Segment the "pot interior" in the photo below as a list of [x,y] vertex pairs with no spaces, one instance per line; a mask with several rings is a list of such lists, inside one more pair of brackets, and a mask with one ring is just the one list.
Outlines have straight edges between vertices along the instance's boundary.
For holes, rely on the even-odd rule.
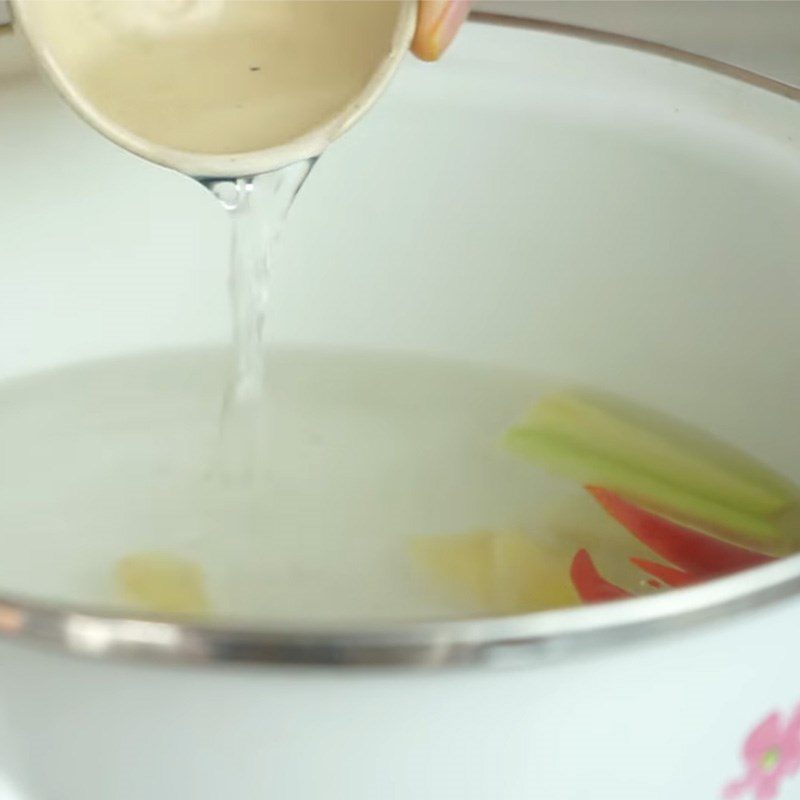
[[[754,455],[794,482],[800,482],[800,438],[794,431],[800,388],[797,342],[800,338],[800,157],[800,104],[777,94],[656,56],[541,33],[471,24],[440,66],[406,63],[376,109],[320,159],[292,210],[272,284],[268,330],[275,370],[287,371],[308,396],[328,391],[336,404],[347,394],[318,352],[367,351],[391,387],[410,386],[406,399],[420,407],[473,402],[493,425],[522,413],[542,386],[577,383],[606,390],[683,419]],[[86,420],[86,401],[123,405],[132,417],[166,386],[191,384],[197,412],[214,423],[223,389],[225,359],[191,361],[198,348],[225,348],[230,335],[226,284],[227,220],[211,196],[193,181],[137,160],[101,138],[70,113],[34,73],[19,40],[0,35],[0,98],[4,119],[0,150],[5,185],[0,272],[0,372],[26,400],[30,430],[58,415]],[[48,443],[27,447],[23,435],[3,456],[4,481],[23,466],[43,478],[3,523],[0,591],[60,602],[109,606],[111,565],[126,552],[170,547],[165,525],[124,524],[101,496],[82,498],[83,528],[59,524],[59,508],[29,526],[24,515],[54,502],[50,488],[58,481],[47,471]],[[359,474],[340,492],[336,483],[319,507],[287,510],[287,524],[319,526],[325,517],[362,503],[377,520],[381,511],[370,480]],[[449,493],[457,511],[442,519],[441,532],[472,526],[482,477],[450,483],[428,463],[430,493]],[[558,509],[581,490],[543,478],[509,517],[544,503]],[[138,398],[119,372],[85,364],[125,358],[141,364],[135,384],[149,399]],[[54,412],[40,372],[64,367],[64,404]],[[504,388],[498,401],[464,376],[472,369],[492,371]],[[82,497],[85,473],[77,462],[73,476],[61,464],[63,494]],[[440,375],[453,362],[464,365],[459,384],[424,383],[418,370]],[[525,494],[522,466],[495,476],[511,492]],[[376,370],[364,372],[361,393],[386,401],[374,384]],[[142,495],[143,520],[159,516],[159,498]],[[354,594],[345,616],[364,615],[364,592]],[[422,448],[430,429],[404,432]],[[158,363],[134,360],[155,350],[166,354]],[[336,458],[328,458],[319,469],[335,474]],[[425,617],[426,597],[408,613]],[[325,605],[324,585],[314,597],[317,610]],[[505,489],[496,490],[490,502],[502,504]],[[177,435],[174,450],[193,446]],[[335,546],[315,557],[338,558]],[[317,475],[308,459],[295,466]],[[622,542],[605,529],[612,550]],[[109,450],[120,431],[108,431]],[[381,616],[399,615],[392,605]]]

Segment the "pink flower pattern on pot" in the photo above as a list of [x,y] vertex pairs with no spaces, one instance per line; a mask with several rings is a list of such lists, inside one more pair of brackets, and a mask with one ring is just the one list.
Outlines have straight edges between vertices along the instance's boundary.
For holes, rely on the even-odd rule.
[[745,741],[742,750],[742,756],[745,763],[745,771],[742,777],[729,783],[724,787],[722,796],[726,800],[745,798],[749,800],[770,800],[777,798],[782,784],[786,778],[795,774],[800,768],[800,706],[797,707],[785,723],[780,713],[774,712],[769,715],[753,729]]

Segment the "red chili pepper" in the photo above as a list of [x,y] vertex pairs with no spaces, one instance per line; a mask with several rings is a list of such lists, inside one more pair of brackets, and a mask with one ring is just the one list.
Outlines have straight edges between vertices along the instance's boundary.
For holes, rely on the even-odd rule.
[[570,575],[574,586],[582,601],[589,603],[616,600],[631,597],[630,593],[605,580],[597,570],[589,554],[585,549],[581,549],[574,556],[570,570]]
[[587,486],[588,490],[609,514],[638,539],[659,555],[697,578],[707,578],[716,577],[773,561],[772,557],[721,541],[666,519],[629,503],[610,491],[597,487]]
[[630,557],[630,562],[668,586],[675,587],[680,587],[690,585],[697,582],[697,578],[685,572],[663,564],[635,557]]

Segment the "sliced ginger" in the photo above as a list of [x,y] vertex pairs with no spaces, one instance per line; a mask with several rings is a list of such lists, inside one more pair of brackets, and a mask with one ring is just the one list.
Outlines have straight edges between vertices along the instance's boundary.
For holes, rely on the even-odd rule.
[[525,533],[480,531],[464,534],[416,537],[411,543],[411,555],[416,566],[458,600],[470,603],[489,613],[503,615],[523,613],[577,604],[579,599],[570,582],[568,559],[561,558]]
[[422,536],[413,538],[410,543],[411,558],[416,567],[458,600],[474,604],[481,608],[489,609],[493,604],[493,584],[492,533],[480,531],[466,534]]
[[183,557],[157,552],[142,552],[128,555],[117,563],[115,573],[118,589],[126,601],[148,611],[177,614],[200,615],[208,611],[208,603],[205,591],[203,571],[197,563]]
[[541,545],[536,539],[522,532],[510,532],[493,535],[493,554],[495,579],[494,600],[498,613],[510,614],[578,604],[579,599],[569,579],[568,560]]

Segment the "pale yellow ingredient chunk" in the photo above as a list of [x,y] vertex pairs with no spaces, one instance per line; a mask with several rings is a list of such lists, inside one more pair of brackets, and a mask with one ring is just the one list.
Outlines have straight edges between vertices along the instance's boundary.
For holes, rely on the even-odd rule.
[[479,531],[463,534],[416,537],[411,541],[411,555],[415,565],[457,599],[475,605],[489,613],[503,615],[523,613],[578,604],[579,599],[569,579],[569,559],[565,556],[560,556],[526,533]]
[[115,573],[118,590],[126,601],[148,611],[192,615],[203,615],[209,608],[205,590],[203,569],[196,563],[188,559],[170,554],[154,552],[128,554],[117,563]]
[[493,604],[493,582],[492,533],[480,531],[473,533],[414,537],[410,543],[410,551],[413,563],[457,600],[477,605],[480,609],[489,609]]

